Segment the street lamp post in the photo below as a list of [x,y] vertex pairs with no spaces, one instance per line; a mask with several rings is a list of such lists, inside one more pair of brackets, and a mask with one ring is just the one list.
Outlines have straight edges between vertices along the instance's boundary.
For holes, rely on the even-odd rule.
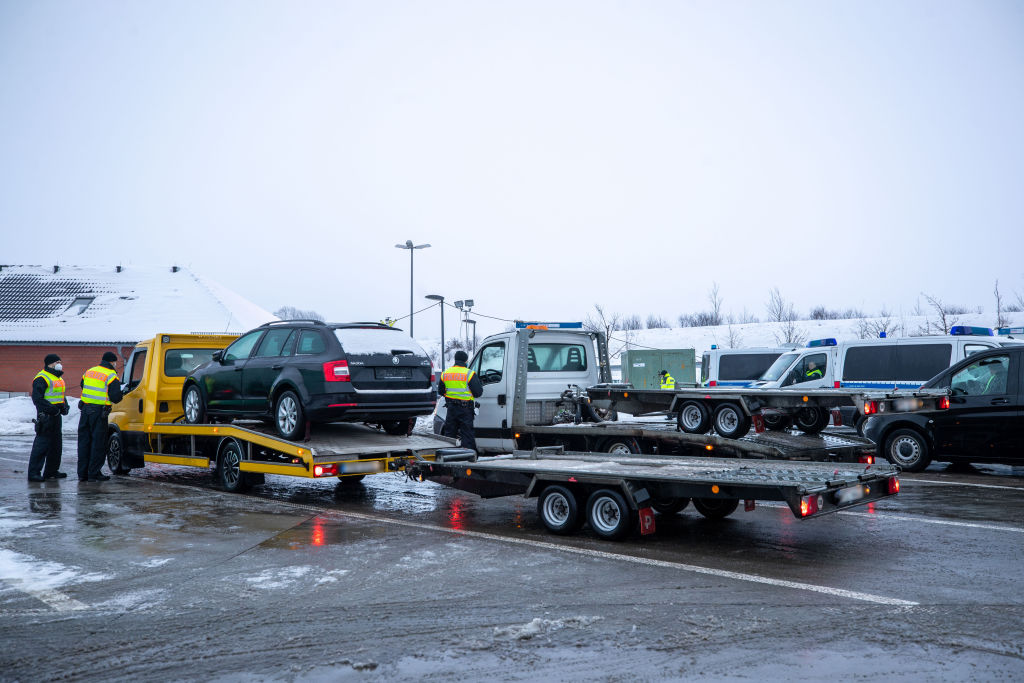
[[426,295],[426,299],[440,302],[441,316],[441,351],[440,356],[442,369],[446,367],[445,348],[444,317],[444,297],[441,295],[432,294],[430,295]]
[[414,250],[427,248],[431,246],[430,244],[414,245],[411,240],[407,240],[404,245],[396,243],[395,247],[401,249],[408,249],[410,253],[410,337],[414,337],[413,306],[413,258]]
[[[466,338],[466,346],[469,347],[469,341],[468,337],[469,331],[469,314],[475,302],[471,299],[466,299],[453,302],[457,309],[459,309],[462,314],[463,318],[462,324],[465,324]],[[473,321],[474,325],[474,332],[475,330],[475,321]]]
[[474,353],[476,349],[476,320],[471,319],[467,318],[466,323],[472,326],[472,335],[470,338],[467,327],[467,335],[472,341],[471,349],[470,353]]

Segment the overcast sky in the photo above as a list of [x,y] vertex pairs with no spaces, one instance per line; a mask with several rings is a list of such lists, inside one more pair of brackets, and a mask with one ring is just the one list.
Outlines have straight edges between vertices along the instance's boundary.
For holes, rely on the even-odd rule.
[[[582,319],[599,301],[612,311],[669,318],[706,308],[708,288],[717,281],[726,311],[762,316],[774,285],[803,312],[820,303],[832,308],[910,310],[923,291],[950,302],[994,310],[993,283],[998,278],[1006,295],[1024,291],[1024,3],[988,1],[628,2],[70,2],[0,0],[0,264],[180,264],[222,282],[271,311],[285,304],[316,310],[333,320],[377,319],[409,312],[409,253],[393,246],[408,239],[433,246],[416,252],[415,306],[426,305],[425,293],[476,300],[476,312],[505,318]],[[437,309],[417,319],[417,337],[437,332]]]

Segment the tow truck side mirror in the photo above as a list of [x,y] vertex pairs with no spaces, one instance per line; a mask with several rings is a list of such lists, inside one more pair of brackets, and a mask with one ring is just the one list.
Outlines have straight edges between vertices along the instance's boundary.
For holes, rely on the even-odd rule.
[[217,362],[221,362],[223,358],[223,350],[216,350],[212,355],[212,360]]

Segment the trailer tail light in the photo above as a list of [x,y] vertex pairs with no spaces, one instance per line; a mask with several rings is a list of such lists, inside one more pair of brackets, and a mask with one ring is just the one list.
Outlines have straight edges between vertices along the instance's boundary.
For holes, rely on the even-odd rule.
[[888,493],[891,495],[897,494],[900,488],[900,484],[897,477],[892,477],[887,480],[888,484]]
[[873,400],[869,400],[864,402],[862,413],[866,416],[878,413],[878,402]]
[[338,361],[330,361],[323,364],[324,379],[328,382],[350,382],[351,380],[347,359]]
[[950,400],[948,396],[943,396],[939,398],[937,407],[941,410],[949,409],[950,405]]
[[338,476],[338,464],[327,464],[325,465],[315,465],[313,471],[315,477],[332,476]]
[[875,460],[873,455],[869,454],[863,454],[858,457],[858,462],[862,464],[874,464]]
[[806,517],[814,514],[818,512],[822,503],[822,499],[820,495],[815,494],[813,495],[804,496],[801,498],[800,509],[800,513],[801,517]]

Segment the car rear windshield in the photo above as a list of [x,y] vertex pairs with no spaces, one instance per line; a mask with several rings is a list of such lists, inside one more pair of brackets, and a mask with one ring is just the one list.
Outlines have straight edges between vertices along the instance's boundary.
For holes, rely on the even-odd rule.
[[427,354],[418,343],[401,330],[378,328],[335,328],[334,333],[346,354],[364,355],[369,354],[383,353],[390,354],[394,351],[408,351],[425,358]]
[[718,379],[723,380],[758,380],[763,374],[781,354],[777,353],[746,353],[722,355],[719,360],[719,368]]
[[211,361],[213,353],[220,349],[208,349],[191,348],[187,349],[171,349],[166,351],[164,362],[164,375],[170,377],[185,377],[197,367]]

